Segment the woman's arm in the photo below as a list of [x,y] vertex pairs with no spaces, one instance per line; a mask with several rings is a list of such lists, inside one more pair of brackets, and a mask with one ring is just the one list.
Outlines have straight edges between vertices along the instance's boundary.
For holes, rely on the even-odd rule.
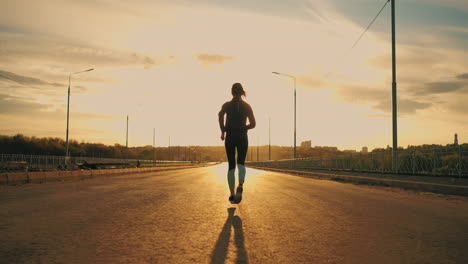
[[249,121],[249,125],[245,128],[247,128],[247,130],[255,128],[256,124],[256,121],[254,116],[253,111],[250,106],[249,108],[249,112],[247,116],[247,117]]
[[218,118],[219,124],[221,131],[221,140],[224,140],[225,136],[225,129],[226,131],[224,120],[225,113],[226,113],[224,105],[223,106],[221,110],[218,114]]

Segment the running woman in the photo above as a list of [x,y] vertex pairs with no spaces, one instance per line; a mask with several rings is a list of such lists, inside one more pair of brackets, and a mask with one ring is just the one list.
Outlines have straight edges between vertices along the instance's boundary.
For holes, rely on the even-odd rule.
[[[244,165],[248,147],[248,140],[247,131],[255,127],[256,123],[251,106],[242,99],[246,94],[241,84],[239,83],[234,83],[232,87],[231,92],[233,97],[231,101],[224,103],[219,114],[219,123],[221,131],[221,140],[225,140],[225,147],[229,165],[227,176],[230,192],[229,202],[233,203],[239,203],[242,199],[243,185],[245,178],[246,170]],[[239,184],[235,194],[234,190],[235,184],[235,174],[236,161],[235,156],[236,150],[237,148],[237,163],[239,179]],[[249,123],[247,126],[246,122],[248,118]]]

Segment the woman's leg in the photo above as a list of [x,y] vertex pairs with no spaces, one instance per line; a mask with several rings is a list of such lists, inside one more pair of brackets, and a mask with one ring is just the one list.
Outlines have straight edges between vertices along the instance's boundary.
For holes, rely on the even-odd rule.
[[246,171],[245,166],[244,166],[247,153],[248,149],[248,138],[247,134],[240,136],[237,146],[238,155],[237,158],[237,164],[239,172],[239,185],[241,185],[244,183]]
[[229,187],[232,196],[233,194],[234,196],[235,180],[235,176],[234,174],[236,165],[235,160],[235,143],[232,136],[228,134],[226,137],[225,142],[225,147],[229,165],[227,176]]

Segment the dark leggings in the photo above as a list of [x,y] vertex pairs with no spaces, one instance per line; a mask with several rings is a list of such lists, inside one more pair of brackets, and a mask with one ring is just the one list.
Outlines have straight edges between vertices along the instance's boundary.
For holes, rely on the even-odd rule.
[[244,165],[248,148],[248,138],[247,133],[227,133],[225,141],[225,147],[228,160],[229,164],[229,170],[235,169],[236,165],[235,154],[237,147],[237,164]]

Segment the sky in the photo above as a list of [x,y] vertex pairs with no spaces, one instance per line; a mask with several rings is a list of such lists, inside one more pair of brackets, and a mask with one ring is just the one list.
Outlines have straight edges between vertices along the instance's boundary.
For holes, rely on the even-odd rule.
[[[269,119],[271,122],[271,145],[293,146],[294,135],[294,83],[290,77],[272,74],[273,71],[295,76],[297,97],[297,144],[310,139],[313,146],[335,146],[341,149],[353,149],[385,147],[392,144],[391,91],[391,21],[389,4],[354,48],[350,48],[384,4],[386,0],[293,0],[289,1],[243,0],[160,0],[111,1],[107,0],[0,0],[0,134],[9,135],[20,133],[28,136],[65,138],[68,78],[71,73],[93,68],[95,70],[71,75],[70,120],[70,138],[79,141],[110,144],[125,144],[127,114],[129,118],[129,146],[152,145],[154,128],[157,146],[178,145],[222,145],[217,116],[222,104],[231,99],[230,90],[233,83],[240,81],[247,93],[246,101],[252,106],[258,126],[249,132],[250,145],[268,144]],[[398,145],[451,144],[456,132],[461,143],[468,141],[468,6],[465,0],[410,0],[396,2],[396,48],[398,101]]]

